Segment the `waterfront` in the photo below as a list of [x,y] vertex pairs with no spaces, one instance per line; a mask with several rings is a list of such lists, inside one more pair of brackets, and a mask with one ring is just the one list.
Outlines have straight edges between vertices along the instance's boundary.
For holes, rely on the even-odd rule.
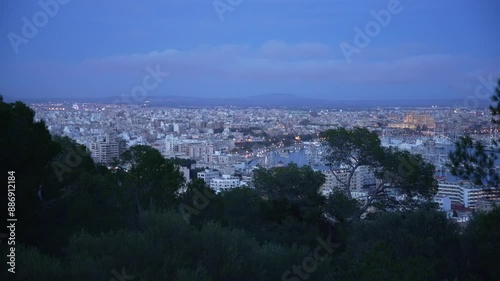
[[[254,167],[258,165],[265,167],[270,167],[285,166],[291,163],[294,163],[300,166],[307,165],[311,166],[314,170],[325,171],[330,168],[323,163],[324,150],[318,145],[320,144],[314,144],[303,145],[277,149],[263,153],[261,157],[257,157],[248,162],[250,167]],[[454,145],[449,143],[436,146],[417,140],[413,143],[395,140],[391,140],[391,142],[383,142],[384,147],[391,145],[415,154],[421,154],[425,160],[433,164],[436,168],[436,177],[444,180],[448,182],[455,182],[461,179],[452,175],[446,165],[449,161],[448,154],[454,150]],[[500,167],[500,154],[497,152],[497,158],[495,162],[497,169]]]

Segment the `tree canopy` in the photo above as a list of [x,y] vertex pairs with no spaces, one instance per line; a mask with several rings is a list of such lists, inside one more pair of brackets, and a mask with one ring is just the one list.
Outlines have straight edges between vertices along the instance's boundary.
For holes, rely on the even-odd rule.
[[[368,189],[368,196],[356,216],[361,216],[371,207],[376,206],[383,209],[388,207],[395,208],[401,207],[411,201],[415,203],[429,201],[437,190],[437,182],[434,178],[435,168],[432,164],[428,163],[419,155],[414,155],[406,151],[401,151],[394,148],[384,148],[377,134],[365,128],[356,127],[352,129],[340,128],[327,130],[321,134],[324,144],[327,148],[326,160],[332,174],[342,186],[340,190],[348,199],[352,199],[352,179],[355,173],[362,167],[366,167],[373,173],[376,180],[375,187]],[[400,201],[395,200],[387,194],[387,189],[392,189],[405,196],[406,200]],[[348,176],[346,181],[336,174],[347,170]],[[414,201],[418,196],[421,200]]]

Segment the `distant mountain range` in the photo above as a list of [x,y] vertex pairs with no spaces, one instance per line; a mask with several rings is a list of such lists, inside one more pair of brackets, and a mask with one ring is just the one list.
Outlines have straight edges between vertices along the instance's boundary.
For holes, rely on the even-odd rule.
[[[27,103],[46,102],[63,102],[90,103],[100,103],[109,104],[113,103],[124,104],[128,103],[133,104],[139,104],[146,103],[150,106],[198,107],[224,106],[247,107],[317,108],[335,108],[378,107],[428,107],[432,106],[449,107],[465,107],[474,105],[470,100],[468,104],[462,99],[422,99],[378,100],[339,100],[310,98],[298,96],[293,94],[275,93],[243,97],[223,98],[172,96],[146,96],[145,98],[119,97],[119,96],[99,98],[52,98],[22,99],[22,101]],[[490,103],[489,100],[478,100],[480,108],[487,108]],[[10,102],[15,100],[11,98],[5,97],[5,101]]]

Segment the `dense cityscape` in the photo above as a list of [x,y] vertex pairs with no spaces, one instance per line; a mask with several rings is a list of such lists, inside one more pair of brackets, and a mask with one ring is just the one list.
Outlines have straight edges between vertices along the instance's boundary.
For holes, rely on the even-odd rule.
[[[485,191],[491,186],[477,187],[450,174],[448,154],[457,140],[466,134],[483,143],[488,151],[493,149],[493,143],[500,128],[492,126],[489,110],[447,107],[404,108],[326,109],[320,110],[219,107],[191,108],[150,107],[148,103],[128,105],[79,103],[55,103],[31,104],[36,112],[36,120],[44,120],[51,134],[66,136],[87,147],[90,151],[94,161],[111,166],[127,148],[136,145],[146,145],[157,149],[165,158],[178,158],[194,160],[192,164],[180,168],[189,183],[191,176],[204,179],[207,185],[217,191],[252,184],[252,171],[258,165],[269,168],[286,165],[291,162],[301,165],[309,165],[325,174],[326,180],[321,189],[325,196],[343,184],[334,177],[346,177],[348,173],[340,168],[332,170],[324,164],[325,150],[318,137],[321,132],[329,129],[341,127],[347,128],[364,127],[378,134],[384,146],[392,146],[421,155],[436,167],[436,177],[440,182],[438,191],[434,199],[451,218],[461,222],[466,222],[475,208],[488,209],[499,203],[500,197],[493,197]],[[375,176],[365,167],[361,167],[352,179],[352,195],[359,200],[366,200],[369,188],[375,186]],[[498,162],[495,169],[500,169]]]

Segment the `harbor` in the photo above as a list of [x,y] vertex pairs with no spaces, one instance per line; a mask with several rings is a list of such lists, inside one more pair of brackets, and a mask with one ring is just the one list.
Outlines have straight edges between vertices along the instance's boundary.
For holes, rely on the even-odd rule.
[[[259,165],[267,168],[285,166],[290,163],[294,163],[300,166],[306,165],[311,166],[314,170],[325,171],[329,169],[325,162],[325,157],[328,153],[326,148],[319,142],[305,142],[299,145],[295,145],[290,147],[280,148],[258,152],[248,163],[251,168]],[[381,141],[383,147],[394,147],[400,150],[404,150],[414,154],[420,154],[428,162],[433,164],[436,169],[436,177],[441,180],[452,182],[460,180],[451,174],[447,164],[449,164],[449,153],[455,150],[454,142],[450,138],[442,137],[434,138],[417,138],[413,139],[391,138],[382,138]],[[496,169],[500,171],[500,154],[496,153],[497,158],[495,162]]]

